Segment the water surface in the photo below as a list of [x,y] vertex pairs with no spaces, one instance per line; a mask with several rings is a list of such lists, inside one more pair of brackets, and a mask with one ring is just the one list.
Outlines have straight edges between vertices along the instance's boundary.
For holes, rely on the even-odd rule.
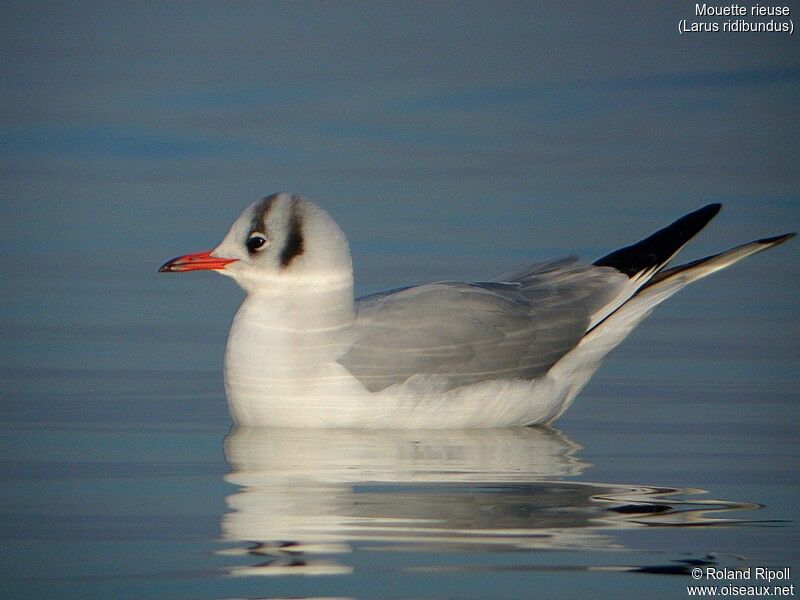
[[9,271],[6,280],[26,300],[7,312],[2,335],[12,351],[3,357],[1,539],[5,562],[3,594],[15,598],[154,597],[177,598],[397,598],[640,597],[682,597],[694,566],[794,566],[798,564],[796,386],[790,375],[791,341],[777,331],[781,306],[744,315],[713,309],[726,290],[707,286],[651,319],[615,353],[556,427],[479,431],[394,431],[230,429],[219,372],[226,322],[240,294],[226,281],[206,278],[213,290],[187,314],[181,307],[197,292],[197,279],[162,279],[145,271],[144,262],[104,281],[91,273],[79,282],[56,271],[43,284]]
[[758,34],[680,36],[674,28],[695,6],[687,2],[631,3],[280,3],[0,3],[0,412],[0,597],[17,599],[152,598],[683,598],[693,565],[798,567],[800,370],[797,239],[686,289],[662,306],[616,350],[554,429],[471,432],[351,432],[231,431],[220,373],[226,332],[242,292],[214,274],[158,275],[156,268],[171,256],[212,248],[247,203],[283,189],[318,200],[350,237],[359,295],[434,280],[484,280],[523,263],[575,252],[588,259],[604,255],[711,201],[724,203],[722,214],[681,255],[688,261],[758,238],[800,229],[800,85],[798,35]]

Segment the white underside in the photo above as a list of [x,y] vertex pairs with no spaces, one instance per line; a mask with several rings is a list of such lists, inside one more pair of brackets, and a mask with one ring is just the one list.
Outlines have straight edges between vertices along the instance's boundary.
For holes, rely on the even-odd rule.
[[295,386],[284,384],[281,392],[273,390],[266,395],[262,385],[242,386],[228,380],[230,408],[236,422],[241,424],[296,427],[375,428],[457,428],[496,427],[548,422],[558,414],[566,398],[563,390],[557,390],[555,382],[549,378],[532,381],[499,380],[479,383],[443,391],[443,382],[433,377],[415,376],[403,384],[394,385],[379,392],[369,392],[340,366],[326,365],[330,371],[340,371],[340,378],[308,382]]

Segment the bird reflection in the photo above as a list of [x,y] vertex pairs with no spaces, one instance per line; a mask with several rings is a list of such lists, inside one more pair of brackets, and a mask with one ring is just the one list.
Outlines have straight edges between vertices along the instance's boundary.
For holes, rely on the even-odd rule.
[[247,556],[258,562],[231,568],[233,575],[347,574],[352,568],[331,558],[349,552],[355,543],[390,544],[392,550],[608,550],[620,547],[613,537],[613,530],[654,524],[673,525],[724,523],[717,513],[754,506],[750,505],[676,498],[679,494],[697,490],[570,481],[590,467],[577,456],[581,447],[554,428],[523,428],[496,430],[320,430],[234,428],[225,440],[225,455],[231,469],[225,480],[240,487],[226,498],[230,510],[222,519],[223,538],[240,545],[221,551],[225,554]]

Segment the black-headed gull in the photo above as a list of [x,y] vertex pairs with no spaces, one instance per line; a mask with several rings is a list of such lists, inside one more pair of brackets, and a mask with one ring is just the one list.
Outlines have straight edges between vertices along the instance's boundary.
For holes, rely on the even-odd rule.
[[222,242],[211,251],[177,257],[160,267],[161,272],[214,270],[231,277],[248,293],[234,319],[228,339],[224,366],[226,392],[232,417],[238,424],[305,427],[440,428],[494,427],[548,423],[561,416],[609,352],[660,303],[685,285],[790,238],[791,234],[755,241],[673,269],[664,266],[721,208],[714,203],[685,216],[637,244],[616,251],[588,265],[570,257],[537,264],[486,283],[441,282],[405,288],[354,299],[352,266],[347,238],[330,216],[316,204],[295,195],[279,193],[250,204],[233,224]]

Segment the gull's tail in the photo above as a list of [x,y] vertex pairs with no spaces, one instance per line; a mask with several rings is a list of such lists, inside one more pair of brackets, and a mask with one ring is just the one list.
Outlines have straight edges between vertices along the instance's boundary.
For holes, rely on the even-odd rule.
[[581,343],[588,341],[593,336],[614,330],[619,333],[624,333],[623,337],[651,312],[653,308],[687,285],[735,263],[749,256],[780,244],[795,236],[795,232],[755,241],[735,247],[727,251],[675,267],[659,270],[626,301],[588,331]]
[[[757,240],[705,258],[671,268],[663,268],[669,260],[719,209],[719,205],[711,205],[685,217],[636,245],[617,251],[596,262],[596,266],[612,266],[640,282],[638,288],[591,327],[578,345],[555,365],[548,374],[554,379],[568,382],[562,403],[549,420],[554,420],[566,410],[574,397],[599,366],[604,357],[626,337],[659,304],[687,285],[737,262],[748,256],[778,245],[794,237],[793,233]],[[677,228],[682,234],[677,236],[669,235],[671,229],[683,223],[690,226]],[[637,259],[634,252],[637,247],[649,257]]]
[[796,233],[789,233],[773,237],[757,240],[731,249],[727,251],[672,268],[663,270],[655,275],[638,293],[642,293],[650,287],[679,278],[684,285],[695,281],[735,263],[748,256],[778,245],[794,237]]
[[711,204],[686,215],[637,243],[617,250],[595,261],[594,266],[613,269],[627,276],[629,281],[622,289],[619,295],[593,316],[590,324],[589,331],[596,327],[626,303],[658,273],[662,270],[673,257],[698,233],[702,230],[721,208],[721,204]]

